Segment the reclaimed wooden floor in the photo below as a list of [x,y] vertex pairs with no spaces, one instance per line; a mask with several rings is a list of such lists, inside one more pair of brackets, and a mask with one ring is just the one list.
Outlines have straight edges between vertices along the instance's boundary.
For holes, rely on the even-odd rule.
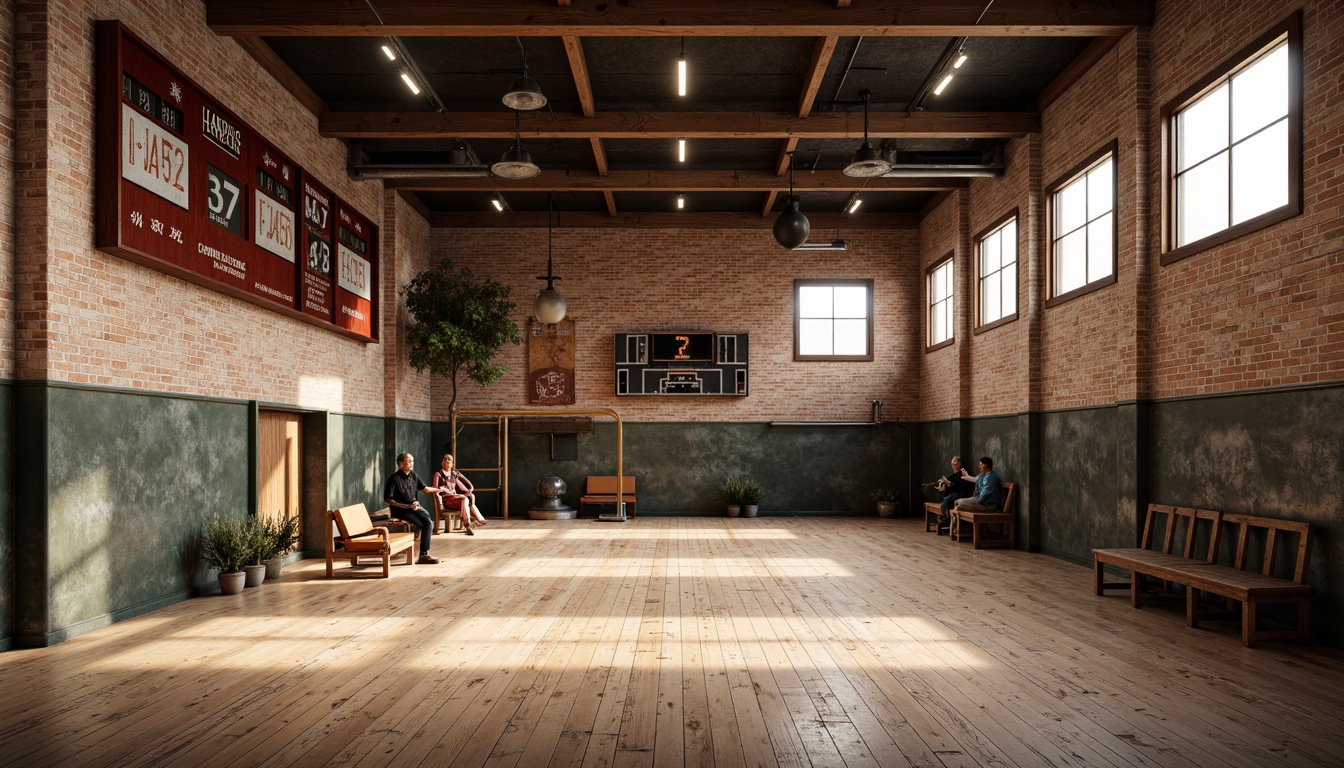
[[326,580],[320,560],[289,567],[282,579],[236,597],[201,597],[44,649],[0,653],[0,764],[30,766],[722,766],[1339,766],[1344,759],[1344,653],[1278,642],[1244,650],[1234,627],[1188,630],[1177,609],[1132,610],[1125,596],[1093,597],[1090,570],[1041,555],[970,548],[924,532],[917,520],[797,518],[637,518],[627,523],[494,521],[473,537],[435,538],[438,566],[394,566],[391,580]]

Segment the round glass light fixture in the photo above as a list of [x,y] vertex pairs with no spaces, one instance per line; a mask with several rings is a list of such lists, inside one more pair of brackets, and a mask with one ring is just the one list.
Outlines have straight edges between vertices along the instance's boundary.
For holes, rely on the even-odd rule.
[[556,324],[563,320],[567,312],[567,301],[561,293],[548,285],[547,289],[543,289],[535,299],[533,307],[533,316],[539,321],[546,324]]

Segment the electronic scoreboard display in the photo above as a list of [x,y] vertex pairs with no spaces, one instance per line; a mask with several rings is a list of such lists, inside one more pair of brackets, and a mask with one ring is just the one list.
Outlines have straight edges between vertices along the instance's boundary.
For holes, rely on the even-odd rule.
[[183,74],[116,21],[98,21],[96,247],[284,314],[366,341],[377,341],[377,227]]

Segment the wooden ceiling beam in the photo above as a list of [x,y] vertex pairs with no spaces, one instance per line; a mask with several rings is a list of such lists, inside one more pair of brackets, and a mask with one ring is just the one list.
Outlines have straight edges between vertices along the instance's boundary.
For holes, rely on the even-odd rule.
[[813,107],[816,97],[836,47],[839,38],[835,36],[825,36],[817,39],[811,61],[807,73],[802,94],[800,98],[798,112],[800,117],[805,118],[809,116]]
[[583,2],[580,7],[540,4],[533,0],[439,0],[430,4],[419,0],[378,0],[376,17],[366,0],[287,0],[282,4],[263,0],[206,0],[206,22],[216,34],[228,36],[426,36],[451,37],[532,36],[663,36],[935,36],[1121,36],[1138,26],[1152,26],[1155,18],[1155,0],[1119,3],[1112,0],[1004,0],[985,9],[984,0],[903,0],[839,8],[819,3],[791,5],[784,13],[778,3],[765,0],[681,0],[677,3]]
[[[662,229],[735,229],[760,230],[766,237],[773,223],[753,212],[732,213],[690,212],[620,213],[615,216],[600,212],[565,212],[558,228],[639,228]],[[444,228],[497,228],[520,227],[543,228],[547,227],[547,211],[499,213],[492,211],[474,212],[440,212],[430,215],[430,226]],[[918,215],[911,213],[869,213],[855,216],[846,216],[842,225],[844,231],[866,230],[918,229]],[[807,212],[814,229],[827,229],[837,226],[839,213]]]
[[581,42],[578,37],[566,36],[563,41],[578,95],[582,114],[586,117],[592,118],[595,113],[595,102]]
[[[545,172],[531,179],[514,180],[497,177],[469,178],[428,178],[384,179],[385,188],[391,190],[444,191],[554,192],[558,191],[623,192],[724,192],[732,191],[788,192],[788,178],[778,176],[772,171],[617,171],[604,175],[595,171]],[[865,192],[924,192],[968,188],[969,180],[965,178],[883,178],[857,179],[836,171],[815,171],[800,175],[795,181],[795,190],[801,192],[850,191],[863,187]]]
[[[863,139],[864,122],[862,112],[819,113],[803,118],[783,113],[660,112],[606,112],[590,117],[577,113],[555,112],[522,119],[522,139],[553,138],[649,139],[656,138],[772,139]],[[502,111],[471,113],[401,112],[324,112],[319,119],[319,132],[327,138],[514,138],[514,113]],[[1040,131],[1040,114],[1032,112],[927,112],[871,114],[869,134],[875,138],[962,138],[975,139],[1020,138]]]

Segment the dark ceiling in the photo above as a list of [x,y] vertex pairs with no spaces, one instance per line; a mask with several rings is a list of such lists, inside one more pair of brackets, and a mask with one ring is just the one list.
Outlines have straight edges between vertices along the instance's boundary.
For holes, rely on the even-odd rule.
[[[804,212],[837,212],[859,191],[864,202],[854,222],[912,215],[942,191],[965,187],[970,176],[1000,173],[1003,142],[1039,130],[1039,112],[1129,29],[1152,21],[1152,3],[1090,0],[976,0],[929,5],[808,0],[743,4],[696,0],[646,8],[637,0],[619,4],[534,0],[424,3],[411,0],[292,0],[278,7],[252,0],[206,0],[208,22],[218,33],[234,36],[317,114],[322,134],[349,141],[353,174],[386,177],[388,186],[414,194],[439,221],[529,223],[550,205],[581,218],[663,215],[762,217],[782,208],[787,193],[790,152]],[[502,178],[484,171],[514,145],[514,114],[500,99],[521,73],[524,46],[529,73],[550,101],[541,110],[517,113],[521,144],[542,172],[528,181]],[[876,178],[854,178],[841,173],[864,138],[862,92],[871,92],[870,136],[898,169]],[[689,72],[687,96],[677,96],[675,72],[683,49]],[[379,48],[389,41],[405,55],[391,62]],[[405,68],[423,90],[414,96],[401,79]],[[677,161],[678,137],[687,140],[686,162]],[[940,95],[931,91],[950,72],[955,76]],[[491,197],[502,198],[509,210],[497,214]],[[962,68],[951,69],[959,50],[968,57]]]

